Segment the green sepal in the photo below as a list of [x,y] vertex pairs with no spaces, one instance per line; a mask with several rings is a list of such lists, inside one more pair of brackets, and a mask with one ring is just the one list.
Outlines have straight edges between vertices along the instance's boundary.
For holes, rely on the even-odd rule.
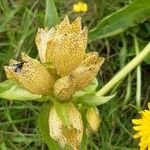
[[88,94],[83,96],[82,96],[75,99],[74,100],[79,103],[83,103],[84,105],[93,106],[98,106],[103,104],[107,102],[116,96],[115,95],[115,94],[108,96],[99,96],[95,94]]
[[67,107],[69,107],[70,103],[64,103],[54,102],[55,108],[57,113],[64,125],[69,127],[69,125],[70,127],[72,123],[70,122],[69,117],[67,113]]
[[39,101],[41,100],[42,102],[42,98],[44,100],[50,99],[47,97],[45,97],[41,95],[37,95],[30,92],[18,85],[15,81],[11,80],[7,80],[5,81],[0,83],[0,98],[3,98],[9,100],[18,100],[22,101],[31,100],[35,100]]

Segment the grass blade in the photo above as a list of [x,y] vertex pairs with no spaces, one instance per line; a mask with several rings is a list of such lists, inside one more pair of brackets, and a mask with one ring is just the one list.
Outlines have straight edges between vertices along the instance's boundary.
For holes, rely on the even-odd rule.
[[53,0],[46,0],[46,7],[45,18],[44,25],[45,27],[49,27],[50,28],[54,26],[58,23],[59,23],[59,19],[58,15],[57,10],[56,8]]
[[105,38],[113,36],[122,32],[129,28],[129,27],[134,26],[143,21],[147,18],[150,17],[150,1],[148,0],[135,0],[132,4],[127,7],[124,8],[119,10],[116,12],[106,17],[101,21],[100,21],[96,27],[89,32],[89,42],[93,41],[99,38]]

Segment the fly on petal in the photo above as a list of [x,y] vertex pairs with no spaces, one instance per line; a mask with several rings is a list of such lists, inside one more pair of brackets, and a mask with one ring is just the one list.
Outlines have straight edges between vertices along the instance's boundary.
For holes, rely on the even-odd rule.
[[12,61],[10,62],[10,66],[5,66],[5,69],[8,80],[9,79],[17,81],[18,83],[29,91],[35,94],[44,95],[45,95],[49,94],[53,87],[54,82],[53,78],[46,69],[45,67],[40,64],[41,63],[34,59],[33,59],[26,55],[27,54],[22,53],[22,62]]

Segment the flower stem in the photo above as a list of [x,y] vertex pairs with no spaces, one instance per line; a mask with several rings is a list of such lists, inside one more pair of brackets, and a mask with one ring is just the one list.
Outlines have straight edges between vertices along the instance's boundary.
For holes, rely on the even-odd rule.
[[128,73],[130,73],[138,64],[142,62],[145,57],[149,54],[150,54],[150,41],[143,50],[133,59],[119,72],[107,83],[104,87],[97,92],[98,97],[99,96],[103,96],[109,92],[118,82],[128,75]]
[[[141,106],[141,86],[142,84],[141,77],[142,79],[141,74],[141,65],[138,65],[136,71],[136,104],[139,109]],[[135,47],[136,57],[139,53],[139,51],[138,40],[135,34],[133,37],[134,39]]]

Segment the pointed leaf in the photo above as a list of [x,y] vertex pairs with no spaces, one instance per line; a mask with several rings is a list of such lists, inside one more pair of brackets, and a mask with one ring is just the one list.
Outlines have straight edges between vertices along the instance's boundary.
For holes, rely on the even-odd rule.
[[79,98],[78,101],[81,103],[83,103],[89,106],[96,106],[101,105],[107,102],[116,96],[114,95],[116,94],[108,96],[104,96],[90,95],[86,95]]
[[59,23],[59,19],[56,7],[53,0],[46,0],[46,10],[45,15],[44,26],[47,27],[51,28],[52,27]]
[[110,37],[120,33],[124,31],[130,27],[133,26],[137,25],[137,24],[142,22],[149,17],[150,17],[150,1],[148,0],[135,0],[134,2],[127,7],[124,8],[117,11],[118,12],[113,13],[106,17],[101,21],[100,21],[96,27],[89,32],[89,41],[93,41],[97,39]]
[[30,92],[25,89],[21,87],[14,81],[10,80],[6,80],[6,81],[0,83],[0,98],[2,98],[10,100],[23,100],[21,101],[28,100],[33,100],[42,98],[42,95],[38,95],[30,93]]
[[71,125],[71,123],[69,119],[69,117],[66,110],[67,110],[67,108],[69,105],[69,103],[63,103],[55,102],[54,104],[58,115],[61,119],[64,125],[69,126]]

